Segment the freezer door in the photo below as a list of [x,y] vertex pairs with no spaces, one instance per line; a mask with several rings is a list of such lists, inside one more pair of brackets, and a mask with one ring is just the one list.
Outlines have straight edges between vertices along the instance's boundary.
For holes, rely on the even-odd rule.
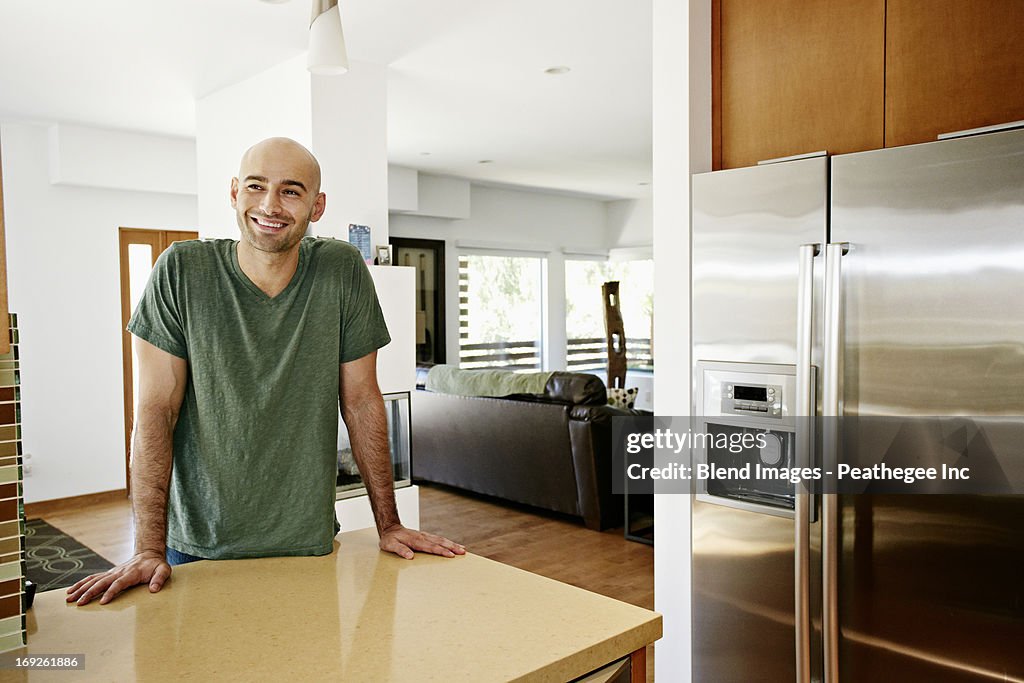
[[[702,174],[693,176],[692,278],[693,360],[790,364],[796,363],[796,305],[800,244],[824,242],[826,234],[828,166],[825,156],[788,162]],[[819,307],[821,287],[815,287]]]
[[[823,243],[826,237],[828,160],[823,157],[693,176],[693,311],[693,360],[795,365],[799,246],[808,243]],[[692,519],[693,681],[709,682],[794,681],[796,673],[794,610],[794,520],[695,500]],[[820,315],[814,315],[817,324],[813,357],[820,364]],[[819,261],[814,308],[821,310],[821,269]]]
[[[692,681],[721,683],[748,683],[752,681],[793,682],[796,678],[794,602],[794,520],[694,500],[693,509],[692,610]],[[819,648],[815,648],[811,658],[817,665]]]
[[[850,243],[842,262],[842,351],[841,388],[843,416],[967,416],[968,428],[958,446],[907,440],[897,447],[898,429],[872,438],[892,438],[892,448],[918,449],[925,458],[955,446],[1014,468],[1022,464],[1024,397],[1024,165],[1024,131],[1014,131],[832,158],[831,241]],[[841,681],[898,680],[957,681],[1024,680],[1024,583],[1019,572],[1024,563],[1024,499],[1015,497],[920,495],[840,497],[838,592],[839,645],[838,662]],[[1002,432],[986,431],[984,417],[1006,418]]]

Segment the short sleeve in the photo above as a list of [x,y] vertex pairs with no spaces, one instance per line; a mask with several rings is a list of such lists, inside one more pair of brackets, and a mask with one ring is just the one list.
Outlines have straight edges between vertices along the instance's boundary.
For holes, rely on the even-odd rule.
[[175,356],[188,359],[187,344],[178,296],[179,274],[179,261],[177,248],[173,245],[160,255],[152,271],[142,296],[127,326],[127,330],[134,335]]
[[[347,269],[350,281],[344,289],[341,329],[340,362],[344,363],[356,360],[388,344],[391,340],[378,299],[373,280],[368,268],[361,258],[352,258],[352,268]],[[359,255],[353,249],[352,254]]]

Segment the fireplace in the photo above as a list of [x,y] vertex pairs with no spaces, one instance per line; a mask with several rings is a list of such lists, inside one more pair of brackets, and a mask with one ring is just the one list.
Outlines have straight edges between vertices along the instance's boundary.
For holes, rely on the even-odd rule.
[[[386,417],[393,478],[395,489],[411,486],[410,423],[410,392],[405,392],[383,394]],[[343,420],[339,419],[337,491],[336,499],[341,500],[366,494],[365,486],[356,466],[352,453],[349,435]]]

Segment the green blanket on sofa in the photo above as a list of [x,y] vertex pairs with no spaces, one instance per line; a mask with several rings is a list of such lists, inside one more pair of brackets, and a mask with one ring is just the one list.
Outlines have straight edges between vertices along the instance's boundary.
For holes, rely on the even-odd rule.
[[436,365],[429,370],[425,383],[425,388],[432,392],[469,396],[481,396],[498,397],[516,394],[543,394],[548,381],[553,372],[537,372],[519,373],[502,369],[485,369],[465,370],[449,365]]

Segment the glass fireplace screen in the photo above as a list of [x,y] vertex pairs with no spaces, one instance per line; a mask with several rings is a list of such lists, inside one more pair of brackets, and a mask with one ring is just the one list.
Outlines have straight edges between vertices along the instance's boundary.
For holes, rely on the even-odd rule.
[[[384,394],[384,400],[393,477],[395,488],[411,486],[410,436],[410,394],[406,392]],[[337,494],[339,500],[366,494],[366,490],[354,458],[347,428],[339,416]]]

